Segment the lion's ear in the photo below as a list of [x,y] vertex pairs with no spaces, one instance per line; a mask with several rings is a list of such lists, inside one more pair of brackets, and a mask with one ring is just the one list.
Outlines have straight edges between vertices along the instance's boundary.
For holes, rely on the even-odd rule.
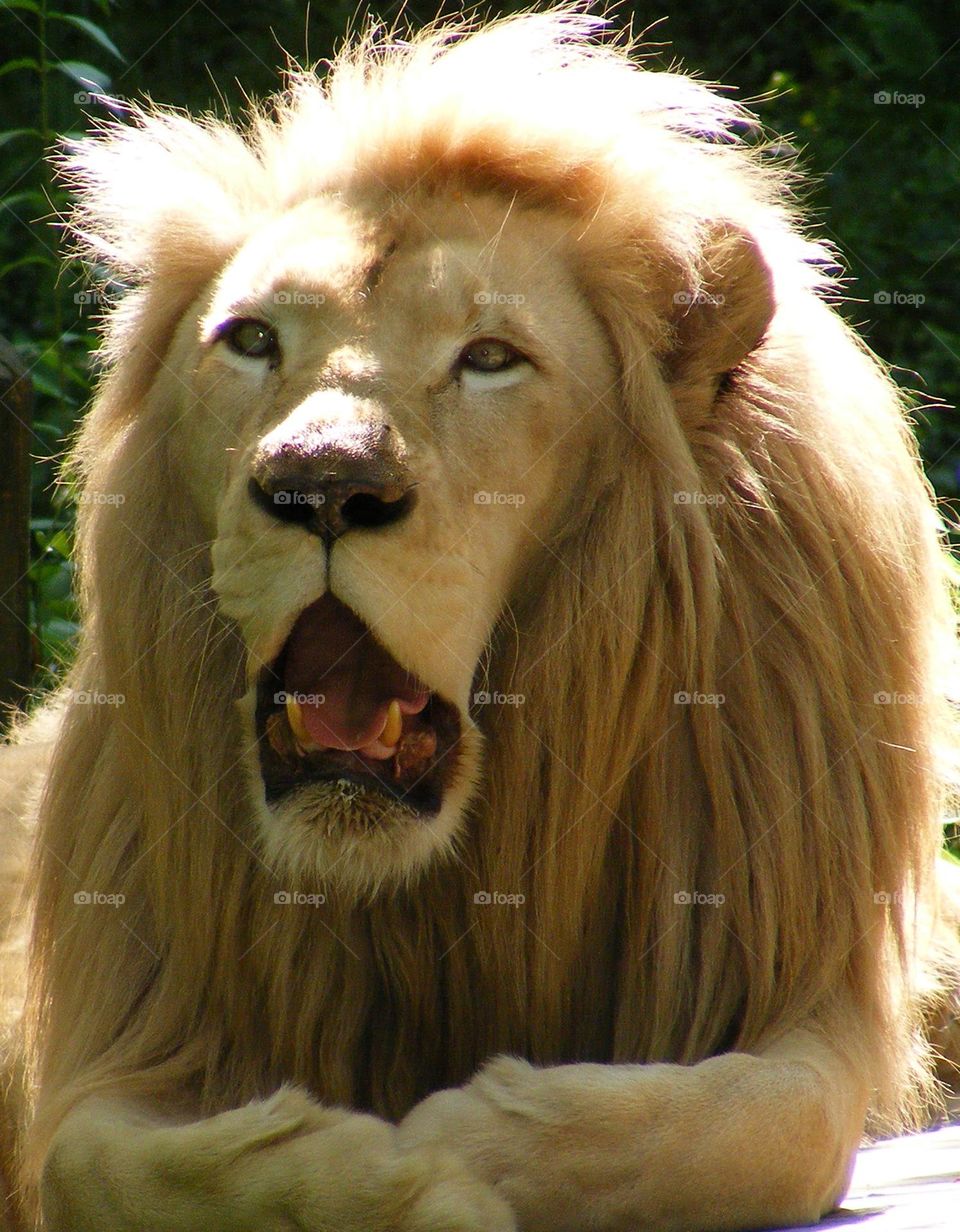
[[749,234],[732,226],[718,227],[704,246],[703,258],[696,280],[673,296],[672,336],[670,349],[664,360],[666,374],[679,409],[684,416],[704,412],[714,401],[721,381],[759,345],[771,321],[776,306],[772,276],[756,241]]

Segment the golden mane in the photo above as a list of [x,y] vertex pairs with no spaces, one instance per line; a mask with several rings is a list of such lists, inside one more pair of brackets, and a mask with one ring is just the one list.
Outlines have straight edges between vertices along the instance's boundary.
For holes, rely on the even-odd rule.
[[[106,324],[106,376],[73,457],[85,492],[125,493],[125,504],[81,502],[77,553],[85,628],[69,688],[124,695],[124,707],[68,705],[41,809],[29,1017],[33,1082],[52,1095],[38,1106],[28,1145],[36,1162],[67,1105],[104,1085],[158,1093],[175,1081],[218,1110],[295,1080],[326,1100],[398,1115],[436,1086],[464,1081],[491,1054],[508,1051],[535,1060],[690,1061],[787,1031],[817,1010],[825,1029],[856,1014],[863,1054],[852,1059],[871,1079],[880,1118],[908,1120],[916,1109],[921,1070],[909,984],[913,901],[933,862],[942,802],[935,751],[946,721],[937,689],[938,636],[950,623],[931,507],[894,385],[815,290],[821,251],[798,232],[789,207],[790,175],[734,134],[746,113],[691,79],[632,67],[621,48],[586,42],[594,22],[571,14],[502,21],[462,41],[432,30],[402,44],[370,36],[333,62],[325,84],[303,72],[243,129],[151,108],[69,156],[81,200],[75,227],[86,253],[131,286]],[[484,663],[486,687],[526,696],[489,721],[485,770],[458,856],[361,908],[330,893],[322,928],[310,933],[270,911],[279,883],[255,857],[244,784],[228,773],[239,737],[230,703],[243,690],[243,645],[209,590],[210,548],[176,465],[174,415],[154,383],[180,318],[228,257],[264,219],[313,194],[358,181],[400,196],[412,185],[483,187],[583,218],[580,279],[619,356],[619,413],[582,500],[509,603]],[[781,308],[766,340],[718,391],[705,376],[713,340],[677,305],[757,293],[736,280],[736,256],[748,236],[763,249]],[[74,909],[74,893],[99,886],[126,896],[115,923]],[[477,911],[478,890],[525,894],[524,911]],[[724,895],[717,910],[677,910],[681,893]],[[723,695],[721,705],[677,705],[679,692]]]

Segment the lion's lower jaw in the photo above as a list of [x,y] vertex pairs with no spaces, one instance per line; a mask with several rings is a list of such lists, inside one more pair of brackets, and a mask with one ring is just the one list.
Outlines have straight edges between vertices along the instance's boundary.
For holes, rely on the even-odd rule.
[[413,880],[429,866],[451,852],[462,825],[463,814],[473,789],[475,774],[468,769],[477,759],[466,757],[454,783],[448,788],[438,814],[425,817],[376,791],[343,780],[311,784],[289,798],[257,810],[264,861],[278,877],[289,880],[289,889],[308,891],[317,887],[352,898],[371,898],[381,891]]

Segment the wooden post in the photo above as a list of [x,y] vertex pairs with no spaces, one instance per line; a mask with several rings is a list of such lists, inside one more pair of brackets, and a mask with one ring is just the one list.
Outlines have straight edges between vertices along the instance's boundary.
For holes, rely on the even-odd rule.
[[33,395],[32,384],[19,354],[6,340],[0,337],[0,704],[21,703],[32,678],[33,659],[29,618],[29,586],[27,573],[29,566],[30,471],[29,443],[31,435]]

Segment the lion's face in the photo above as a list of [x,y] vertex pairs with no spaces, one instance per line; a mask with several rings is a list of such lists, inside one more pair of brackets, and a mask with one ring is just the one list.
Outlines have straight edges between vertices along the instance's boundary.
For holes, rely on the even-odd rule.
[[213,543],[213,585],[225,614],[238,624],[248,650],[248,690],[241,702],[246,764],[268,854],[299,872],[326,873],[358,888],[414,870],[454,837],[481,767],[481,736],[471,717],[474,691],[484,687],[484,649],[520,575],[564,524],[605,417],[601,408],[616,384],[615,368],[604,330],[578,288],[572,257],[577,228],[549,211],[513,211],[508,200],[452,192],[397,210],[332,199],[311,200],[263,228],[239,251],[181,328],[170,367],[190,375],[180,395],[182,464]]

